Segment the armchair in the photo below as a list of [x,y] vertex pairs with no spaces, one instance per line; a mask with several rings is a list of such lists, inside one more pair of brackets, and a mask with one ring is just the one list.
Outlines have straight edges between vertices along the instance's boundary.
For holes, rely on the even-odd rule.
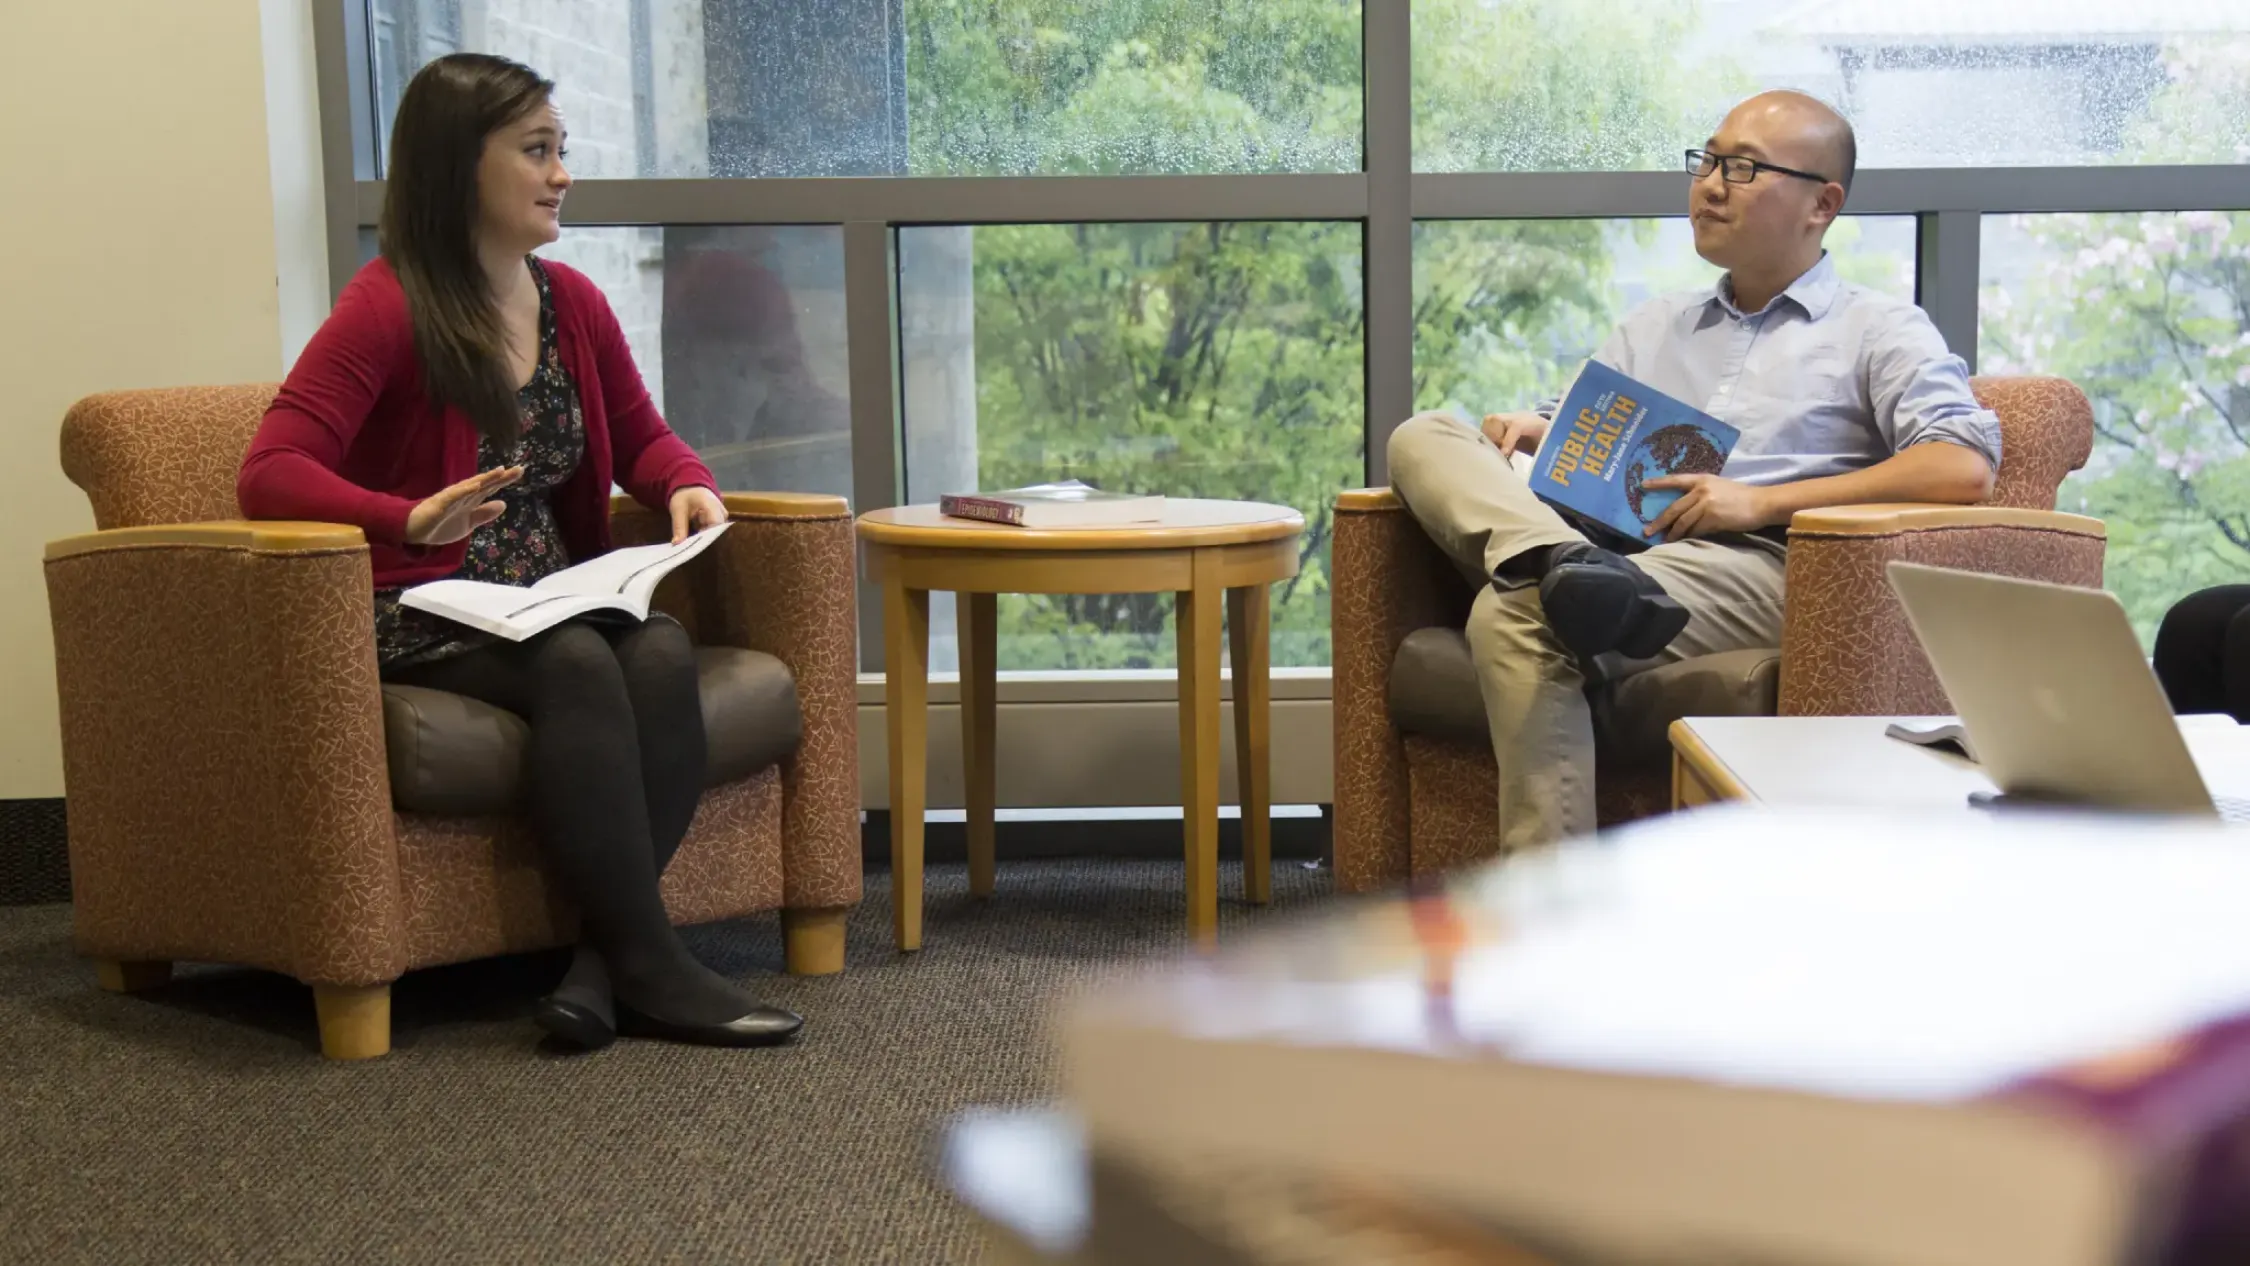
[[[574,937],[576,914],[545,884],[528,827],[514,809],[525,729],[514,715],[461,696],[380,683],[372,644],[372,571],[359,529],[330,524],[239,521],[233,475],[275,388],[260,385],[106,393],[79,402],[63,421],[63,468],[92,501],[99,531],[50,543],[45,557],[61,713],[76,941],[108,988],[127,991],[163,982],[174,960],[224,961],[283,972],[312,986],[325,1055],[361,1059],[389,1050],[389,983],[415,968],[558,945]],[[699,812],[662,885],[673,919],[687,924],[780,909],[789,970],[813,975],[842,969],[844,917],[860,897],[852,526],[841,498],[768,492],[725,497],[736,526],[660,589],[657,602],[695,635],[711,753]],[[622,542],[662,539],[659,517],[619,498],[614,532]]]
[[[1972,380],[1980,401],[1997,413],[2003,429],[2003,458],[1991,499],[1979,506],[1851,506],[1799,513],[1790,524],[1782,646],[1687,659],[1590,691],[1597,738],[1597,812],[1604,825],[1660,812],[1669,805],[1667,727],[1679,717],[1705,715],[1866,715],[1944,713],[1948,705],[1884,578],[1887,561],[1903,559],[2090,587],[2101,583],[2105,536],[2101,521],[2052,510],[2058,486],[2091,452],[2092,408],[2077,386],[2057,378],[1993,377]],[[1476,589],[1430,541],[1388,488],[1344,492],[1337,501],[1333,553],[1334,858],[1338,889],[1354,892],[1488,856],[1498,847],[1496,766],[1463,627]]]

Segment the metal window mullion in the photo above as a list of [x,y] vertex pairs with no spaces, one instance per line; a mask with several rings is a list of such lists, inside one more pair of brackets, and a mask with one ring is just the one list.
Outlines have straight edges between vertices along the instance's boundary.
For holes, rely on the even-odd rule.
[[[1887,215],[1958,211],[1990,214],[2092,211],[2250,210],[2250,168],[2239,166],[2119,167],[1876,169],[1859,174],[1846,209],[1849,214]],[[1413,213],[1417,219],[1484,219],[1679,216],[1686,213],[1686,177],[1666,172],[1531,172],[1523,173],[1426,173],[1413,176]]]
[[1856,183],[1847,209],[1855,213],[1898,214],[1951,211],[1983,213],[2142,212],[2250,209],[2250,166],[2196,166],[2002,167],[1971,169],[1879,169],[1863,173]]
[[[1102,223],[1139,221],[1372,220],[1377,227],[1397,221],[1401,188],[1412,219],[1602,218],[1682,215],[1685,211],[1684,177],[1661,172],[1408,173],[1411,120],[1385,122],[1385,115],[1406,113],[1370,88],[1366,173],[1284,176],[923,178],[724,180],[599,180],[580,182],[565,209],[570,222],[580,224],[834,224],[865,220],[895,224]],[[1861,174],[1846,210],[1852,214],[1888,215],[1956,211],[1990,214],[2078,211],[2250,210],[2250,167],[2157,167],[1877,170]],[[346,225],[374,225],[382,202],[382,182],[362,179],[344,202]],[[1404,0],[1369,0],[1370,37],[1389,7]],[[329,75],[323,70],[324,143],[330,134]],[[1377,82],[1377,41],[1370,43],[1369,82]]]
[[1387,438],[1413,411],[1413,277],[1411,10],[1409,0],[1365,0],[1363,11],[1363,102],[1365,170],[1365,214],[1363,271],[1366,374],[1365,470],[1370,485],[1387,484]]
[[1972,211],[1942,211],[1918,215],[1916,302],[1926,311],[1954,353],[1965,360],[1973,374],[1977,363],[1979,279],[1982,214]]
[[[933,178],[929,177],[595,180],[579,181],[565,205],[566,223],[618,225],[721,224],[830,224],[873,220],[898,225],[1184,221],[1354,221],[1366,215],[1367,182],[1361,173],[1285,175]],[[360,217],[370,219],[381,204],[382,182],[362,181],[357,192]]]
[[1487,219],[1678,216],[1686,213],[1686,176],[1659,172],[1526,172],[1518,173],[1424,173],[1411,175],[1410,208],[1415,219]]
[[[854,512],[898,506],[904,493],[903,447],[900,429],[898,283],[895,227],[881,221],[861,220],[843,225],[844,281]],[[862,576],[858,586],[860,664],[864,671],[882,671],[883,629],[877,590]]]
[[365,0],[312,0],[329,290],[333,301],[359,266],[359,230],[375,222],[375,214],[364,201],[362,183],[376,172],[375,127],[371,102]]
[[654,67],[655,43],[652,34],[652,17],[649,0],[629,0],[630,47],[627,52],[631,67],[634,94],[640,106],[633,111],[636,173],[644,177],[656,175],[658,151]]

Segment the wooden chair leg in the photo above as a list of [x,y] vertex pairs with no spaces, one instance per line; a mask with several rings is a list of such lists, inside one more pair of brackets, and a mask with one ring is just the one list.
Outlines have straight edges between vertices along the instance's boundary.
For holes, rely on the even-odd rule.
[[842,909],[785,909],[782,913],[785,944],[785,965],[790,974],[804,976],[833,974],[843,971],[845,964],[846,927],[849,911]]
[[336,1060],[370,1059],[387,1054],[391,1046],[390,986],[383,985],[364,988],[314,986],[314,992],[323,1056]]
[[98,959],[95,964],[98,984],[105,990],[117,993],[135,993],[159,987],[168,982],[174,968],[170,960],[124,960]]

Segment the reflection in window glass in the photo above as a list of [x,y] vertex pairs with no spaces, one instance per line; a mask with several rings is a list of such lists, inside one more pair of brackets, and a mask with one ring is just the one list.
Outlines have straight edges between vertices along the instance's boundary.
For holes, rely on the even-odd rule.
[[[1466,417],[1523,408],[1555,395],[1630,310],[1651,297],[1715,285],[1720,271],[1697,257],[1685,218],[1653,220],[1436,221],[1418,223],[1415,232],[1415,380],[1417,409],[1450,409]],[[1843,279],[1912,301],[1917,230],[1912,216],[1843,217],[1828,231],[1827,246]]]
[[[1327,546],[1334,493],[1363,480],[1364,366],[1359,226],[1327,223],[1195,223],[904,229],[900,238],[905,443],[909,499],[926,503],[948,492],[1075,478],[1115,491],[1279,502],[1300,509],[1308,524],[1300,577],[1274,587],[1273,662],[1279,666],[1328,663]],[[999,657],[1003,669],[1157,669],[1176,663],[1169,595],[1002,597]],[[949,615],[933,613],[933,667],[953,663]]]
[[2250,151],[2250,6],[2198,0],[2149,0],[2134,6],[2029,0],[1903,5],[1896,0],[1819,0],[1779,6],[1760,0],[1414,0],[1415,164],[1423,171],[1662,170],[1709,133],[1733,102],[1763,88],[1801,88],[1840,106],[1858,129],[1861,168],[2246,161]]
[[835,227],[674,226],[666,228],[572,228],[540,254],[579,269],[600,287],[615,312],[646,384],[671,428],[696,448],[725,490],[780,490],[850,495],[851,475],[841,232]]
[[2250,212],[1987,216],[1983,226],[1979,372],[2056,374],[2074,380],[2093,401],[2096,438],[2087,466],[2064,482],[2057,508],[2104,518],[2108,523],[2107,584],[2123,600],[2147,643],[2168,605],[2200,587],[2250,580],[2250,267]]
[[1021,0],[972,6],[929,0],[905,0],[909,151],[916,174],[1185,173],[1359,170],[1361,126],[1361,4],[1353,0]]
[[1361,20],[1358,0],[998,0],[970,5],[950,0],[498,0],[369,0],[371,50],[380,116],[386,132],[401,86],[424,61],[459,48],[520,59],[556,81],[581,177],[721,177],[945,174],[1183,173],[1358,170],[1361,160]]

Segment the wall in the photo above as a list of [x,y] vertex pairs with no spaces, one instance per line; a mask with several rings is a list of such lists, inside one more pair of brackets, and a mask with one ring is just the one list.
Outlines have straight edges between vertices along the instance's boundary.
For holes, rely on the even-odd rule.
[[[1055,809],[1094,806],[1178,806],[1180,799],[1179,731],[1176,680],[1169,671],[1129,671],[1089,678],[1057,673],[1026,673],[1001,678],[996,691],[996,796],[1001,808]],[[1333,803],[1334,738],[1328,670],[1280,668],[1272,671],[1269,729],[1272,802],[1278,806]],[[927,806],[937,811],[965,806],[958,675],[933,673],[929,688]],[[859,684],[858,737],[863,808],[884,810],[889,804],[887,736],[880,675],[862,674]],[[1220,803],[1239,804],[1231,672],[1222,672]]]
[[259,0],[270,180],[271,184],[281,363],[286,369],[326,317],[331,307],[326,238],[326,215],[318,106],[318,80],[311,6],[306,0]]
[[46,541],[92,527],[82,496],[60,475],[57,430],[67,406],[87,393],[116,388],[276,379],[283,349],[272,179],[277,150],[269,141],[260,5],[252,0],[10,0],[0,21],[0,179],[6,183],[0,256],[6,299],[0,310],[0,463],[10,474],[9,495],[0,516],[0,766],[0,798],[50,797],[63,793],[41,549]]

